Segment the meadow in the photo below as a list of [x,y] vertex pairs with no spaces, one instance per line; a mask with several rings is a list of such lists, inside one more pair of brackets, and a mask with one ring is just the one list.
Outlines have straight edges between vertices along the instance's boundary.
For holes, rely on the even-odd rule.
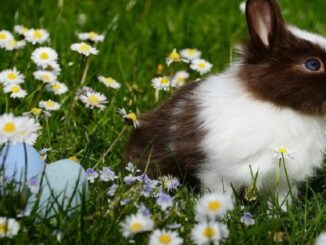
[[[104,167],[108,167],[114,172],[109,179],[89,175],[88,197],[82,200],[82,204],[78,210],[72,213],[61,210],[51,218],[44,218],[34,208],[29,215],[18,217],[25,206],[27,197],[23,194],[4,195],[0,190],[0,216],[13,218],[21,225],[18,234],[11,238],[0,236],[0,244],[148,244],[151,230],[128,236],[124,235],[122,225],[127,217],[143,209],[151,214],[155,229],[166,229],[177,233],[183,240],[184,244],[195,244],[191,234],[196,223],[196,203],[202,194],[193,192],[183,184],[174,188],[164,181],[145,183],[136,176],[141,174],[131,167],[126,169],[124,150],[130,133],[136,121],[135,117],[154,108],[174,93],[177,88],[166,91],[156,91],[152,84],[152,79],[161,76],[171,76],[179,70],[186,70],[191,74],[186,82],[222,71],[237,57],[235,45],[248,37],[244,15],[240,11],[240,0],[164,0],[160,1],[150,0],[94,0],[72,1],[1,0],[0,30],[7,30],[14,34],[14,25],[22,25],[28,28],[45,29],[50,37],[42,44],[27,42],[24,48],[10,51],[0,47],[0,71],[15,68],[26,77],[21,85],[27,93],[24,98],[12,98],[4,91],[5,83],[0,84],[0,116],[8,112],[20,116],[27,112],[38,121],[42,128],[34,145],[48,164],[67,157],[78,162],[85,170],[91,169],[103,176]],[[326,165],[312,178],[301,184],[300,193],[286,213],[277,205],[271,207],[268,203],[272,195],[251,190],[243,195],[238,192],[235,206],[218,221],[228,227],[228,235],[220,239],[220,244],[314,244],[317,236],[326,230]],[[325,0],[308,1],[304,0],[279,0],[285,19],[291,24],[326,36]],[[30,57],[37,47],[50,47],[58,53],[58,63],[62,70],[56,79],[68,86],[65,93],[57,95],[43,82],[35,78],[36,64]],[[179,62],[166,66],[166,59],[174,49],[179,51],[187,48],[193,48],[201,51],[202,57],[213,65],[209,73],[202,75],[189,68],[189,64]],[[98,50],[97,54],[85,56],[71,49],[72,43],[79,43],[78,33],[93,32],[105,35],[104,41],[90,42]],[[106,96],[103,108],[89,108],[76,94],[85,85]],[[61,107],[48,113],[46,107],[39,111],[40,101],[50,99],[59,103]],[[120,88],[108,87],[99,81],[98,76],[111,77],[120,84]],[[168,203],[160,202],[158,194],[162,189],[167,196],[160,196]],[[148,194],[144,188],[152,184]],[[118,113],[123,107],[127,113]],[[15,34],[16,39],[22,38]]]

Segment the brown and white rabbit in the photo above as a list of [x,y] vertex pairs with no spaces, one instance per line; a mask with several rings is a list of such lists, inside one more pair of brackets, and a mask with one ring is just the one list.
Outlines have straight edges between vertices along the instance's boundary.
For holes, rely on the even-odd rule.
[[[285,24],[276,0],[247,0],[246,17],[251,40],[242,47],[242,58],[221,74],[211,76],[202,81],[190,83],[183,87],[163,105],[140,118],[140,127],[133,132],[127,147],[127,157],[137,163],[151,175],[170,174],[193,180],[199,180],[207,190],[232,192],[231,184],[236,188],[251,185],[253,180],[252,174],[258,174],[256,185],[260,190],[273,191],[278,187],[280,204],[285,200],[290,190],[295,194],[297,184],[313,174],[315,169],[322,165],[326,143],[326,75],[325,71],[326,61],[326,38]],[[279,159],[275,156],[275,148],[283,146],[292,151],[292,158],[286,159],[287,177],[283,168],[279,169]]]

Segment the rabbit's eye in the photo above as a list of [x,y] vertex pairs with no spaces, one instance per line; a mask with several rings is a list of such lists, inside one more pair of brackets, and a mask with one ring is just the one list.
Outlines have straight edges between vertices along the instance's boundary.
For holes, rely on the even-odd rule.
[[310,71],[319,71],[322,65],[321,64],[320,60],[316,58],[310,58],[305,61],[305,68],[309,70]]

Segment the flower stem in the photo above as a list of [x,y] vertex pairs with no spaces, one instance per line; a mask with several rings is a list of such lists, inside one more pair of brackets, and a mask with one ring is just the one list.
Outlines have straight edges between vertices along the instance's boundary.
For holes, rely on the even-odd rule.
[[90,58],[88,56],[87,58],[83,72],[80,82],[81,85],[84,84],[84,83],[86,79],[89,67],[90,62]]

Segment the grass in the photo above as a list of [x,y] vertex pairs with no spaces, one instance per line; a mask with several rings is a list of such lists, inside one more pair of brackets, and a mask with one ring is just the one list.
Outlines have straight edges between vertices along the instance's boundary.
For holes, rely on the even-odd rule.
[[[193,46],[203,52],[203,57],[214,65],[213,72],[221,72],[234,57],[233,46],[247,37],[246,25],[243,17],[239,10],[240,1],[188,0],[143,1],[139,0],[106,1],[102,0],[67,1],[3,0],[1,4],[0,29],[12,30],[15,24],[22,24],[28,27],[42,27],[49,31],[51,40],[47,45],[57,50],[62,70],[59,80],[67,84],[70,89],[67,94],[59,97],[45,91],[40,82],[36,81],[32,74],[35,68],[30,59],[30,54],[36,48],[29,43],[24,50],[15,53],[0,50],[0,71],[15,66],[26,75],[25,87],[30,94],[21,101],[8,98],[0,91],[0,115],[8,110],[19,115],[37,105],[39,100],[52,98],[61,102],[63,106],[49,118],[41,121],[43,129],[35,146],[36,149],[51,148],[45,162],[49,163],[72,156],[77,156],[84,168],[110,166],[120,177],[117,181],[119,188],[114,198],[108,197],[106,193],[110,184],[98,181],[90,186],[88,199],[82,205],[80,211],[68,216],[66,212],[59,212],[54,219],[41,219],[35,211],[28,217],[18,219],[22,228],[18,235],[12,239],[2,239],[0,243],[21,244],[57,243],[57,234],[62,234],[62,244],[128,244],[127,240],[121,236],[119,223],[128,215],[137,211],[133,203],[142,202],[150,209],[156,222],[156,227],[162,228],[169,224],[180,223],[178,231],[184,239],[186,244],[191,244],[189,233],[195,222],[193,209],[196,195],[184,187],[174,194],[175,206],[167,216],[161,212],[154,199],[135,195],[140,187],[136,185],[130,187],[123,184],[122,179],[125,174],[123,159],[124,148],[131,128],[125,129],[124,122],[116,112],[117,108],[123,107],[138,114],[148,111],[163,101],[169,94],[162,95],[160,101],[155,101],[154,91],[150,82],[155,75],[158,64],[164,64],[166,55],[174,48],[180,49]],[[230,231],[226,244],[274,244],[277,232],[286,232],[283,244],[312,244],[316,236],[325,229],[326,221],[326,172],[323,168],[317,176],[301,186],[301,194],[286,214],[276,207],[272,211],[275,217],[271,218],[267,215],[267,199],[270,193],[261,193],[256,201],[251,202],[239,199],[235,208],[225,221]],[[70,50],[70,45],[77,41],[76,33],[91,30],[106,34],[105,42],[98,45],[99,55],[91,57],[89,70],[85,84],[105,94],[110,102],[105,110],[91,113],[80,102],[72,110],[71,105],[77,85],[82,75],[83,61],[80,56]],[[290,22],[300,27],[326,35],[326,22],[324,17],[325,1],[321,0],[310,1],[302,0],[280,0],[285,18]],[[0,196],[0,216],[15,217],[24,205],[25,196]],[[101,74],[111,76],[123,84],[119,90],[108,89],[98,83],[96,77]],[[256,225],[246,228],[239,221],[245,211],[250,211],[255,219]],[[149,234],[140,234],[135,237],[135,244],[147,244]],[[128,197],[132,198],[130,204],[122,206],[119,202]],[[86,18],[86,23],[81,23],[81,18]]]

